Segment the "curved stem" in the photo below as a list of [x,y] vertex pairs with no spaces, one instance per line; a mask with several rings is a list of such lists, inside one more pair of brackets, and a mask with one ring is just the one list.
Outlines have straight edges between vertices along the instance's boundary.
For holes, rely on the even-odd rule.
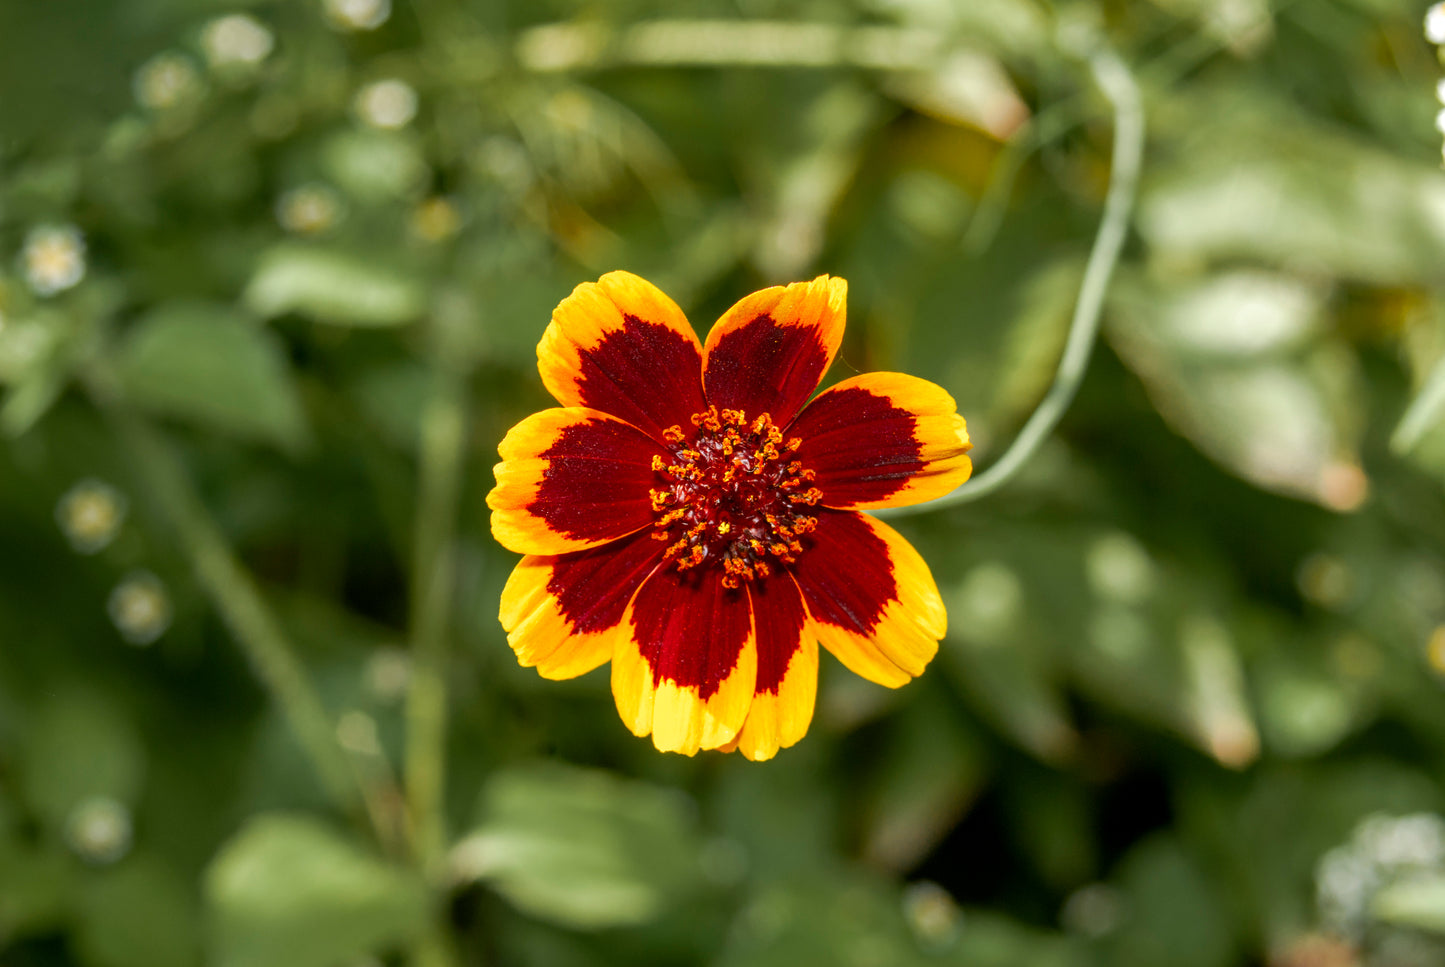
[[893,517],[933,511],[979,499],[1002,486],[1020,470],[1056,426],[1076,394],[1086,372],[1098,334],[1103,301],[1125,239],[1136,194],[1144,143],[1144,119],[1139,89],[1127,67],[1113,52],[1103,47],[1090,54],[1088,61],[1093,77],[1114,108],[1114,132],[1111,176],[1102,219],[1088,260],[1064,350],[1052,386],[1003,456],[990,468],[951,493],[927,503],[879,512],[878,516]]

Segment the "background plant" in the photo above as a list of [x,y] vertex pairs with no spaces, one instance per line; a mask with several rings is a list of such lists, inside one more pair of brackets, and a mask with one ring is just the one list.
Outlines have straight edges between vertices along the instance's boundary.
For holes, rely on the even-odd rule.
[[[1445,551],[1445,366],[1445,178],[1439,171],[1438,60],[1422,4],[1383,0],[1157,0],[1129,3],[739,0],[595,5],[459,0],[218,4],[207,0],[0,5],[0,955],[6,964],[114,967],[681,963],[1216,965],[1437,964],[1444,945]],[[489,539],[484,501],[497,439],[544,400],[532,354],[550,310],[576,283],[621,266],[654,280],[703,323],[758,285],[828,272],[850,280],[850,331],[833,376],[890,368],[937,380],[957,397],[987,469],[1061,379],[1007,487],[897,522],[930,560],[951,611],[951,633],[929,674],[896,694],[825,667],[817,720],[806,741],[769,764],[660,756],[618,727],[603,673],[559,687],[515,666],[494,615],[511,558]],[[1134,91],[1147,138],[1137,185],[1126,167]]]

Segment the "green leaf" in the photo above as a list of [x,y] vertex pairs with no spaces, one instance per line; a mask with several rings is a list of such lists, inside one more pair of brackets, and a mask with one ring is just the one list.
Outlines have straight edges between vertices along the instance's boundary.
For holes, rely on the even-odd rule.
[[958,822],[985,782],[986,762],[981,742],[970,725],[958,717],[952,703],[930,692],[904,707],[897,716],[898,729],[885,761],[884,772],[869,800],[864,832],[863,853],[872,866],[902,871],[917,866],[943,839]]
[[1292,277],[1242,269],[1171,289],[1122,277],[1114,290],[1108,333],[1112,344],[1142,381],[1163,417],[1202,451],[1255,486],[1341,509],[1352,509],[1363,496],[1358,461],[1359,413],[1345,402],[1359,397],[1355,355],[1336,337],[1322,334],[1320,324],[1326,292],[1320,287]]
[[896,886],[858,871],[821,867],[763,887],[750,899],[729,931],[727,947],[717,961],[721,967],[787,967],[798,964],[875,965],[894,967],[924,967],[929,964],[968,967],[1083,967],[1079,948],[1057,934],[1026,927],[1007,917],[985,911],[960,910],[945,891],[928,882],[913,885],[901,895]]
[[1323,662],[1307,654],[1299,657],[1280,655],[1265,663],[1256,676],[1264,738],[1271,751],[1284,756],[1307,756],[1320,754],[1337,745],[1362,721],[1368,721],[1361,708],[1361,701],[1353,682],[1337,680]]
[[1180,967],[1225,967],[1237,961],[1231,927],[1213,885],[1179,841],[1169,834],[1154,835],[1134,847],[1121,863],[1118,880],[1127,902],[1124,925],[1109,941],[1109,954],[1101,961],[1119,967],[1155,967],[1164,963]]
[[875,964],[893,967],[919,967],[929,961],[908,929],[896,889],[877,879],[847,870],[826,871],[819,869],[801,873],[788,881],[769,884],[753,896],[730,931],[728,946],[717,962],[723,967],[792,967],[799,964]]
[[456,857],[468,876],[486,880],[517,907],[538,917],[581,929],[644,923],[655,919],[668,903],[696,885],[700,874],[699,849],[688,802],[672,792],[645,784],[620,780],[604,773],[550,765],[511,770],[494,776],[484,792],[480,823],[457,848]]
[[1437,425],[1442,414],[1445,410],[1445,357],[1442,357],[1430,371],[1423,385],[1404,413],[1390,439],[1390,447],[1396,454],[1405,454],[1414,448],[1427,433]]
[[1157,256],[1188,263],[1251,259],[1278,266],[1309,266],[1313,271],[1376,284],[1438,283],[1445,254],[1445,177],[1434,163],[1404,158],[1323,125],[1308,123],[1297,105],[1280,102],[1260,90],[1241,87],[1181,97],[1170,91],[1153,134],[1173,140],[1172,158],[1154,166],[1141,192],[1138,225]]
[[0,945],[11,939],[53,930],[65,921],[74,870],[73,860],[55,846],[25,844],[7,834],[0,836]]
[[176,871],[153,857],[137,854],[113,868],[92,873],[80,887],[76,939],[81,958],[90,967],[189,967],[200,962],[200,940],[195,905],[190,887]]
[[967,37],[969,42],[1011,56],[1036,55],[1052,48],[1051,16],[1032,0],[1003,0],[982,4],[963,4],[940,0],[869,0],[866,6],[905,24],[931,30],[947,31],[950,36]]
[[371,369],[359,374],[350,386],[350,394],[369,424],[391,443],[406,450],[414,450],[418,446],[423,410],[434,392],[432,376],[428,369],[416,361],[402,360],[388,366]]
[[1316,915],[1314,895],[1302,887],[1311,883],[1323,853],[1347,839],[1362,820],[1374,813],[1399,814],[1439,810],[1439,792],[1428,773],[1385,758],[1351,757],[1313,762],[1283,764],[1266,760],[1238,786],[1220,781],[1218,776],[1202,772],[1178,782],[1174,798],[1180,813],[1179,830],[1199,856],[1207,856],[1232,911],[1252,934],[1269,936],[1292,930]]
[[17,384],[25,380],[28,375],[44,366],[69,328],[69,322],[63,313],[53,309],[40,309],[16,319],[7,318],[0,328],[0,383]]
[[331,137],[323,150],[323,162],[332,180],[352,195],[365,200],[378,201],[415,194],[424,184],[428,173],[425,160],[412,140],[400,133],[368,130],[348,130]]
[[145,750],[133,724],[104,692],[74,686],[53,692],[36,710],[29,724],[29,738],[23,749],[21,791],[26,795],[31,809],[55,831],[62,831],[76,807],[89,800],[104,798],[128,805],[134,804],[141,790],[146,764]]
[[308,817],[273,813],[254,817],[217,854],[205,874],[211,960],[219,967],[330,967],[393,948],[410,940],[424,927],[428,906],[427,892],[417,876],[374,857],[324,823]]
[[1242,56],[1255,53],[1272,39],[1274,32],[1272,14],[1267,0],[1163,0],[1153,0],[1157,5],[1178,16],[1197,21],[1203,29],[1203,33],[1225,44],[1235,53]]
[[1069,754],[1077,743],[1058,668],[1032,625],[1039,608],[1029,598],[1028,572],[1005,559],[988,557],[979,549],[984,559],[966,568],[963,560],[954,561],[953,570],[962,576],[940,588],[953,620],[939,657],[943,670],[951,675],[975,709],[996,729],[1023,748],[1044,760],[1056,760]]
[[35,425],[60,397],[68,381],[75,350],[77,327],[71,315],[52,307],[39,307],[0,326],[0,383],[9,387],[0,410],[0,428],[7,436],[18,437]]
[[6,396],[0,410],[0,428],[8,437],[18,437],[33,427],[50,409],[59,398],[65,387],[65,378],[51,367],[28,374],[14,385]]
[[1051,885],[1060,888],[1076,886],[1095,874],[1098,850],[1090,833],[1098,821],[1085,788],[1059,771],[1040,768],[1017,768],[1003,777],[1006,812],[1015,831],[1013,837],[1033,864]]
[[1427,877],[1412,878],[1391,884],[1380,890],[1373,899],[1371,910],[1375,918],[1390,923],[1445,934],[1445,876],[1435,875]]
[[162,305],[143,318],[121,346],[115,363],[128,398],[137,405],[157,414],[172,416],[248,439],[269,442],[293,450],[303,446],[310,435],[280,339],[221,305],[182,302]]
[[284,243],[268,250],[261,258],[242,298],[251,309],[268,318],[293,311],[325,323],[362,327],[384,327],[401,325],[419,317],[426,308],[426,293],[418,280],[386,265],[374,263],[347,252]]
[[1072,939],[1025,925],[1008,917],[984,910],[970,910],[964,911],[964,926],[956,945],[942,962],[963,967],[1081,967],[1094,962],[1085,956],[1084,948]]

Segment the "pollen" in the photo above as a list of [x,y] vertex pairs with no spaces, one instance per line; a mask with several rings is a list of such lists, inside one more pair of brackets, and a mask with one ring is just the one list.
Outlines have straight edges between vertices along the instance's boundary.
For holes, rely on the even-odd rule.
[[802,508],[817,505],[823,493],[810,485],[816,475],[791,456],[801,447],[801,438],[786,439],[767,412],[750,419],[742,410],[709,408],[690,417],[691,434],[678,425],[667,428],[663,435],[672,458],[654,457],[651,468],[660,481],[650,493],[655,518],[653,538],[669,543],[664,555],[682,571],[703,567],[721,567],[723,585],[732,588],[773,575],[779,563],[791,564],[807,547],[800,537],[815,529],[818,518],[804,514]]

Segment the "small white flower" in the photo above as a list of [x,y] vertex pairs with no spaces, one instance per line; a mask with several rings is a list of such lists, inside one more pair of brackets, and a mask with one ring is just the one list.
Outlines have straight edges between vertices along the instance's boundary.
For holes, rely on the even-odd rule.
[[1445,135],[1445,109],[1443,109],[1437,113],[1435,120],[1435,125],[1438,131],[1443,135]]
[[134,95],[141,106],[154,111],[165,111],[179,106],[195,99],[202,91],[201,75],[189,57],[175,52],[164,52],[153,57],[137,70],[133,84]]
[[1427,812],[1401,816],[1372,816],[1362,826],[1356,836],[1371,861],[1379,866],[1388,868],[1435,867],[1445,863],[1445,822],[1438,816]]
[[324,6],[327,17],[334,26],[341,30],[360,31],[375,29],[388,20],[391,13],[391,0],[324,0]]
[[164,584],[155,575],[145,571],[137,571],[127,576],[112,592],[108,600],[107,609],[112,621],[127,642],[138,647],[151,644],[162,635],[169,626],[172,616],[171,603]]
[[1438,45],[1445,45],[1445,3],[1436,3],[1427,10],[1424,20],[1424,34],[1431,43]]
[[384,79],[367,85],[358,91],[353,106],[358,117],[368,124],[381,129],[397,129],[405,126],[416,116],[418,105],[417,92],[407,83],[398,79]]
[[1380,873],[1370,861],[1349,844],[1330,850],[1318,862],[1315,875],[1317,900],[1323,919],[1333,929],[1348,936],[1356,935],[1367,915],[1369,901],[1380,885]]
[[113,863],[128,854],[132,841],[132,821],[130,811],[125,805],[110,797],[98,796],[82,802],[73,809],[67,819],[65,833],[66,841],[73,851],[87,862],[100,865]]
[[274,36],[267,27],[250,15],[244,14],[232,14],[212,21],[202,30],[201,41],[207,59],[213,68],[243,67],[257,65],[268,57],[274,46]]
[[75,550],[83,554],[94,554],[112,542],[125,517],[127,505],[124,495],[105,482],[87,478],[77,483],[61,497],[56,509],[57,522]]
[[285,230],[299,234],[319,234],[333,227],[340,219],[343,212],[341,199],[333,189],[324,184],[314,183],[297,187],[284,193],[278,201],[276,211],[278,221]]
[[42,226],[31,230],[27,235],[22,252],[23,272],[31,288],[39,295],[48,296],[71,288],[80,282],[86,270],[84,237],[74,226]]
[[941,949],[952,943],[957,937],[963,925],[963,914],[953,896],[941,886],[930,881],[921,881],[909,885],[904,892],[902,899],[904,918],[922,945],[934,949]]
[[1433,813],[1417,813],[1403,816],[1376,814],[1367,817],[1357,825],[1350,841],[1327,852],[1317,864],[1315,878],[1318,905],[1324,922],[1335,932],[1347,938],[1358,939],[1368,926],[1373,901],[1379,890],[1404,880],[1437,874],[1445,864],[1445,819]]

